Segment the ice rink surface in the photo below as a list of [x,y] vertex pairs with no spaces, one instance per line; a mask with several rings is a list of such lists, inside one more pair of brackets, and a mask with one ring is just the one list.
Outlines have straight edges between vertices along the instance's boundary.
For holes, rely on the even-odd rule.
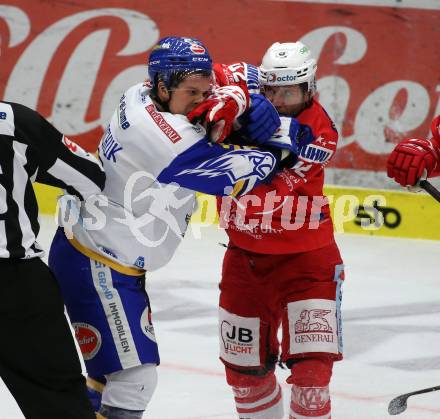
[[[344,349],[345,360],[335,365],[331,387],[333,419],[388,419],[387,405],[392,398],[402,393],[440,384],[440,242],[347,235],[338,235],[337,239],[346,267],[346,282],[343,289]],[[144,418],[157,419],[236,419],[232,395],[225,381],[222,365],[218,359],[217,316],[218,285],[224,248],[217,243],[226,243],[225,233],[215,227],[201,228],[202,239],[196,239],[191,229],[171,263],[166,268],[147,275],[147,289],[151,299],[153,320],[161,354],[162,363],[159,369],[159,385]],[[408,419],[428,419],[440,417],[440,391],[409,399],[408,409],[397,417]],[[23,419],[22,415],[6,388],[0,379],[0,419]],[[39,241],[47,250],[54,231],[52,218],[46,217],[42,219],[42,231]],[[289,386],[283,385],[286,413],[290,397]],[[277,368],[277,374],[282,382],[287,376],[286,371]]]

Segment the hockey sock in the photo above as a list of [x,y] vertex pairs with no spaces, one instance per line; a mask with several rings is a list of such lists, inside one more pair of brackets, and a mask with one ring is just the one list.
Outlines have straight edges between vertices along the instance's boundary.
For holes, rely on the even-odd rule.
[[292,384],[290,411],[289,419],[330,419],[331,415],[331,405],[329,389],[329,384],[332,372],[332,360],[328,359],[319,359],[304,359],[294,364],[291,369],[292,374],[286,381]]
[[228,371],[228,382],[232,385],[237,411],[241,419],[282,419],[283,415],[282,393],[281,388],[273,372],[264,377],[257,377],[235,372]]

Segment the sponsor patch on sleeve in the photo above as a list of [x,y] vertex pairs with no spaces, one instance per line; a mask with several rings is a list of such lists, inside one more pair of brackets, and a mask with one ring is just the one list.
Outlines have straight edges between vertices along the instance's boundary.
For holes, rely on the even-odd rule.
[[168,138],[173,144],[181,140],[181,136],[177,132],[165,119],[160,112],[157,112],[152,104],[150,104],[145,108],[150,115],[153,120],[159,128]]
[[[299,155],[304,161],[312,163],[319,163],[323,164],[327,162],[331,158],[334,153],[331,149],[325,147],[326,143],[324,140],[321,140],[321,145],[314,144],[310,144],[302,146],[299,150]],[[320,137],[316,141],[320,142]]]

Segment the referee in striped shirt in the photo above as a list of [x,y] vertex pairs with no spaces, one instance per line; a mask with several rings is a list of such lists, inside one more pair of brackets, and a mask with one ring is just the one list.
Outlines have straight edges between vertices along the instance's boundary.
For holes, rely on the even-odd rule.
[[36,240],[39,230],[37,201],[32,187],[34,181],[62,188],[82,199],[101,192],[104,186],[105,175],[96,159],[66,138],[38,113],[22,105],[0,101],[0,316],[1,320],[0,353],[0,374],[27,419],[94,419],[95,415],[86,394],[85,382],[71,332],[64,314],[64,306],[56,280],[51,272],[41,259],[43,252]]

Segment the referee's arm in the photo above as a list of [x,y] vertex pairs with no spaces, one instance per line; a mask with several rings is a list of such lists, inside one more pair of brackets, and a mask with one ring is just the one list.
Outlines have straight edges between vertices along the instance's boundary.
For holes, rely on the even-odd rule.
[[35,181],[64,189],[70,194],[74,194],[81,199],[85,199],[91,195],[99,193],[103,190],[105,182],[105,175],[101,165],[97,159],[91,154],[84,150],[78,145],[64,136],[45,119],[36,112],[33,112],[25,107],[22,107],[21,112],[17,116],[27,119],[19,126],[24,127],[38,127],[32,132],[26,133],[32,145],[38,156],[39,166],[36,176]]

